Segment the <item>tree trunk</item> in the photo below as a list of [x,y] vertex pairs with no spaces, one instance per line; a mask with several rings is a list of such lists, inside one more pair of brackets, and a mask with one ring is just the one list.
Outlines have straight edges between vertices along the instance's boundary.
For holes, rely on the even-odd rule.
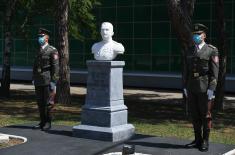
[[215,104],[217,110],[223,110],[224,92],[225,80],[226,74],[226,70],[227,52],[228,48],[227,47],[227,40],[225,30],[224,10],[224,1],[222,0],[217,0],[216,6],[217,5],[216,9],[217,15],[217,23],[218,41],[218,47],[220,56],[219,69],[219,74],[217,87],[216,92]]
[[58,50],[60,58],[60,77],[58,83],[58,87],[57,92],[58,96],[58,102],[64,104],[69,104],[71,103],[70,92],[70,77],[69,58],[69,53],[68,34],[68,4],[69,4],[68,0],[57,0],[57,17],[58,37]]
[[[175,33],[176,33],[177,39],[178,39],[182,49],[181,55],[182,59],[182,80],[183,86],[186,86],[187,81],[186,80],[186,53],[189,49],[193,45],[191,28],[192,26],[191,18],[193,14],[194,10],[194,5],[196,0],[168,0],[168,10],[170,21]],[[184,95],[185,112],[187,116],[188,114],[188,104],[186,99]]]
[[7,3],[6,8],[4,20],[4,44],[3,61],[2,75],[1,88],[1,93],[2,97],[9,97],[10,95],[10,60],[12,44],[12,39],[11,24],[13,16],[15,11],[15,7],[17,0],[9,0]]

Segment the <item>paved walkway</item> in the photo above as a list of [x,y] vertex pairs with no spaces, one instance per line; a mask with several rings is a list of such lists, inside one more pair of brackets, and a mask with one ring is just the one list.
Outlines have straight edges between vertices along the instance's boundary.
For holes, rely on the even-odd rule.
[[77,138],[72,136],[72,127],[64,126],[53,126],[51,130],[47,132],[32,129],[32,124],[27,125],[18,125],[0,128],[0,133],[12,134],[25,137],[29,140],[26,143],[15,146],[8,148],[0,149],[0,154],[3,155],[101,155],[105,153],[116,152],[121,152],[123,144],[134,145],[137,153],[141,153],[155,155],[221,155],[231,150],[235,149],[235,146],[229,145],[211,143],[209,151],[205,153],[201,152],[196,149],[187,149],[183,146],[190,141],[173,138],[165,138],[157,137],[142,135],[136,135],[130,140],[124,142],[116,143],[85,139]]
[[[131,88],[127,88],[123,90],[125,95],[138,94],[143,94],[143,95],[147,94],[149,95],[148,98],[144,98],[142,99],[150,100],[156,98],[161,99],[166,97],[170,99],[175,98],[182,98],[182,95],[180,91],[162,91],[155,89],[151,89]],[[28,83],[26,84],[18,84],[14,83],[16,84],[11,84],[11,90],[15,90],[34,91],[34,87],[33,85]],[[78,94],[82,95],[86,94],[86,87],[84,85],[82,85],[77,86],[72,86],[70,87],[72,95],[73,94]],[[156,94],[156,96],[150,96],[153,95]]]
[[[142,100],[146,100],[146,101],[151,100],[155,100],[170,99],[168,100],[175,99],[181,99],[182,97],[182,92],[179,90],[169,90],[153,89],[154,88],[149,89],[145,88],[136,88],[132,87],[134,88],[124,88],[124,96],[132,96],[136,97],[136,95],[137,93],[139,97],[141,93],[142,94],[140,98]],[[34,86],[31,84],[29,83],[25,84],[22,83],[18,84],[11,84],[11,90],[19,90],[30,91],[34,91]],[[224,108],[235,108],[235,94],[226,94],[225,97]],[[80,85],[78,86],[71,86],[70,89],[71,90],[71,94],[78,95],[86,95],[86,88],[84,85]]]

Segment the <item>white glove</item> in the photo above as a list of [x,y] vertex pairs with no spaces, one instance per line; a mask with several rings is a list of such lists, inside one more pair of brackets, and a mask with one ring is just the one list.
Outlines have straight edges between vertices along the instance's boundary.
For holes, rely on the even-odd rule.
[[185,97],[188,97],[187,89],[185,87],[183,90]]
[[34,84],[34,79],[32,82],[33,86]]
[[207,90],[208,100],[211,100],[215,98],[214,93],[215,92],[209,89]]
[[49,87],[50,85],[50,90],[56,92],[56,83],[54,82],[50,82]]

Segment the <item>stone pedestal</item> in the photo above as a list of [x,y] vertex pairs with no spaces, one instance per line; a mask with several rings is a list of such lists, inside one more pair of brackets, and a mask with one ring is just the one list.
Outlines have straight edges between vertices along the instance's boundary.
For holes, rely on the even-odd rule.
[[101,140],[110,141],[114,142],[124,140],[130,138],[134,133],[134,126],[131,124],[127,124],[127,108],[124,104],[123,93],[123,67],[126,63],[123,61],[103,61],[89,60],[87,62],[88,70],[87,89],[86,102],[82,109],[81,124],[73,127],[73,132],[75,136],[85,138]]

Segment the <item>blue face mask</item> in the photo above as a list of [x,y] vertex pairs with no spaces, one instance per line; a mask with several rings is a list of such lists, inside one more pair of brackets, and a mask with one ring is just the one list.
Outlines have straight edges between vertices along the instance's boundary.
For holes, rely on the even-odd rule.
[[194,43],[198,45],[199,44],[202,42],[201,36],[199,34],[195,34],[194,33],[193,38]]
[[45,44],[45,40],[44,36],[40,37],[38,39],[39,44],[42,46]]

